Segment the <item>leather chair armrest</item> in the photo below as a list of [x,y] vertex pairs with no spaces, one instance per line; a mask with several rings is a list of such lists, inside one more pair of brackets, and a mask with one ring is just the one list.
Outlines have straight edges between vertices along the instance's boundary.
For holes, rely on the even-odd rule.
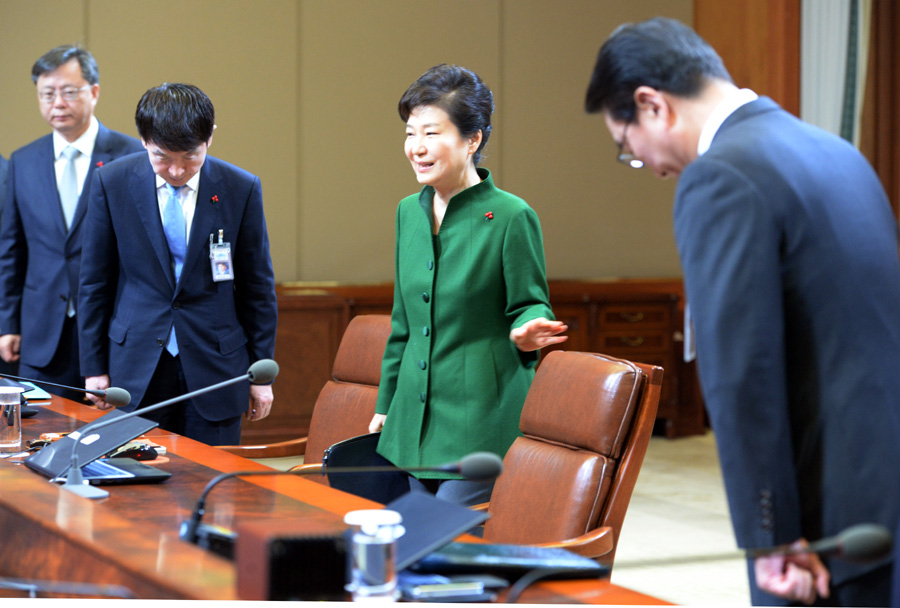
[[310,463],[308,464],[304,464],[296,465],[288,469],[287,472],[295,473],[302,471],[310,471],[320,473],[322,468],[322,463]]
[[287,441],[269,444],[253,445],[245,445],[215,446],[227,452],[246,458],[256,459],[261,458],[275,458],[300,456],[305,454],[307,439],[306,437],[292,439]]
[[613,531],[611,527],[603,526],[583,535],[573,538],[557,542],[536,544],[535,546],[551,548],[563,548],[588,558],[595,558],[600,557],[612,551],[614,547]]

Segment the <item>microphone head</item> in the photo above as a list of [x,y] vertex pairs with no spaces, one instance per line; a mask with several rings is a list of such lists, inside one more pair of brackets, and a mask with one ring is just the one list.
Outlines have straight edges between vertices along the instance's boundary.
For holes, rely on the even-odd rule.
[[845,560],[853,562],[868,562],[880,560],[889,556],[893,545],[892,533],[885,527],[877,524],[860,524],[849,527],[836,536],[839,547],[838,555]]
[[262,359],[252,364],[248,371],[248,378],[252,384],[268,384],[272,383],[279,372],[279,366],[274,360],[268,359]]
[[126,406],[130,403],[131,399],[130,393],[124,389],[116,387],[110,387],[105,390],[105,401],[111,405],[118,407]]
[[477,452],[468,455],[462,458],[459,463],[459,473],[467,479],[476,481],[493,479],[500,475],[503,469],[502,461],[498,455],[488,452]]

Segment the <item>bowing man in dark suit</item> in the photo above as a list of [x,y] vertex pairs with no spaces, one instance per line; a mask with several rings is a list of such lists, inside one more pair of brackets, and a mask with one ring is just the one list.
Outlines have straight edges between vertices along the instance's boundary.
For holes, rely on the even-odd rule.
[[[140,141],[108,129],[93,116],[100,92],[98,65],[89,51],[72,46],[61,46],[50,51],[37,60],[32,69],[41,113],[53,132],[15,151],[10,159],[6,202],[0,227],[0,357],[7,362],[20,361],[20,375],[71,386],[83,386],[78,361],[76,307],[84,217],[90,192],[91,178],[98,168],[117,158],[141,150]],[[77,400],[83,400],[83,394],[49,387],[52,392]]]
[[[686,26],[665,18],[620,27],[602,46],[587,94],[587,111],[602,112],[622,160],[640,160],[659,177],[679,177],[674,208],[675,236],[683,268],[686,296],[694,321],[701,386],[718,447],[737,545],[746,548],[818,540],[858,523],[871,522],[893,529],[900,516],[900,315],[900,266],[897,224],[877,175],[852,144],[792,117],[771,100],[735,86],[715,51]],[[890,559],[860,565],[834,559],[824,564],[815,557],[759,558],[749,565],[753,604],[826,601],[839,605],[884,606],[890,601]]]
[[[138,408],[245,374],[251,362],[273,357],[277,316],[274,281],[259,177],[207,155],[215,126],[213,104],[201,90],[191,85],[167,83],[146,92],[138,104],[135,121],[146,152],[123,159],[95,174],[87,219],[79,303],[80,311],[81,363],[88,388],[106,388],[111,382],[128,390]],[[243,385],[236,389],[219,390],[149,414],[161,427],[213,445],[240,443],[241,417],[256,421],[268,415],[273,399],[271,387]],[[215,272],[224,261],[231,272]],[[97,405],[104,409],[110,406],[101,400]]]

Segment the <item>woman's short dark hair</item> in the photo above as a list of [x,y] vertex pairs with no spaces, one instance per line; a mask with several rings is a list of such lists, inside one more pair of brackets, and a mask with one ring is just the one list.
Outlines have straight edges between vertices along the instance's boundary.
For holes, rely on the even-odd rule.
[[74,59],[78,61],[83,78],[92,85],[99,83],[99,71],[96,61],[90,52],[75,45],[61,45],[47,52],[36,61],[32,68],[31,78],[35,84],[39,77],[53,71]]
[[171,151],[187,151],[192,150],[212,137],[215,124],[215,115],[213,103],[204,92],[194,85],[177,83],[165,83],[147,91],[138,103],[135,118],[138,133],[145,142],[152,143]]
[[492,92],[476,73],[457,65],[441,64],[429,69],[412,84],[403,95],[398,105],[398,112],[405,123],[416,108],[424,106],[435,106],[445,111],[464,138],[476,136],[477,132],[482,131],[482,139],[479,147],[473,157],[474,164],[478,166],[482,157],[482,152],[488,141],[491,131],[491,118],[494,108]]
[[590,113],[605,111],[616,121],[634,122],[636,114],[634,91],[640,86],[647,86],[685,98],[697,96],[708,79],[732,80],[721,59],[714,49],[689,27],[673,19],[654,18],[637,24],[625,24],[617,28],[600,49],[586,97],[585,110]]

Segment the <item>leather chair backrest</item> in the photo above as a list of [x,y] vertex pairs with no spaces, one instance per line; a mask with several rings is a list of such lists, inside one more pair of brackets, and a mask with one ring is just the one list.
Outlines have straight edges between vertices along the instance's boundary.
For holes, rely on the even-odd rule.
[[628,361],[591,353],[553,351],[547,355],[538,370],[525,402],[520,421],[522,436],[516,440],[504,458],[504,471],[496,482],[489,509],[491,517],[485,524],[484,539],[495,543],[526,544],[561,541],[579,536],[602,525],[608,499],[614,488],[619,462],[627,448],[646,378],[640,367]]
[[[335,443],[351,437],[368,433],[368,426],[374,414],[381,371],[381,364],[386,344],[391,331],[390,315],[360,315],[351,320],[341,340],[332,370],[332,377],[321,390],[316,402],[311,419],[304,463],[320,463],[326,449]],[[325,478],[311,477],[318,480]]]

